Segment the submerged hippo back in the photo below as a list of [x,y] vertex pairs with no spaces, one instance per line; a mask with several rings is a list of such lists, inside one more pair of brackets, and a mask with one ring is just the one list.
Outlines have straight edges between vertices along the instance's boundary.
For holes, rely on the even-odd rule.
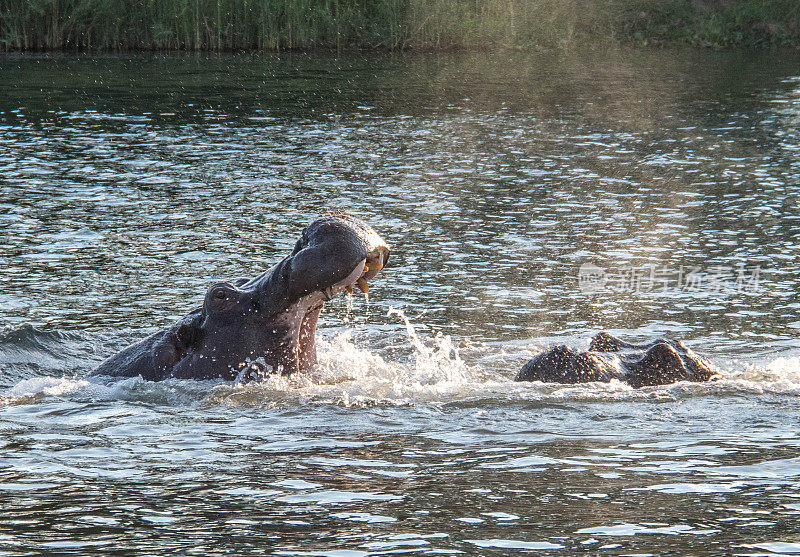
[[644,344],[633,344],[625,342],[606,332],[601,332],[592,339],[589,352],[581,352],[563,345],[555,347],[535,357],[524,365],[516,377],[515,381],[537,381],[563,383],[607,382],[616,379],[627,382],[634,387],[661,385],[682,381],[703,382],[718,376],[718,371],[710,362],[699,356],[680,341],[669,339],[660,339]]
[[562,383],[608,382],[620,376],[620,370],[603,356],[593,353],[580,352],[561,344],[535,357],[522,367],[514,381],[536,381]]

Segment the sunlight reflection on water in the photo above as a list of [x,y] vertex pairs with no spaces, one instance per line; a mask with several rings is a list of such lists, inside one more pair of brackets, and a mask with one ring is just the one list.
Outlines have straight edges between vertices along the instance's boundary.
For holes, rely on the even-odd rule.
[[[243,554],[351,556],[402,553],[567,554],[583,551],[642,553],[796,553],[800,510],[798,304],[800,281],[797,55],[622,50],[598,52],[370,56],[0,57],[0,98],[0,399],[0,552]],[[209,282],[256,274],[289,250],[305,222],[331,209],[352,211],[369,220],[397,250],[366,301],[357,297],[332,301],[322,318],[319,366],[307,376],[272,377],[260,384],[85,378],[99,360],[198,305]],[[636,390],[620,383],[570,386],[512,383],[513,374],[531,355],[559,342],[586,349],[591,333],[604,327],[635,341],[666,335],[679,337],[723,368],[725,379],[704,385],[682,384]],[[587,263],[603,268],[607,279],[641,267],[676,274],[698,266],[706,279],[735,280],[737,269],[760,270],[757,288],[716,288],[709,282],[655,287],[646,281],[593,292],[580,287],[580,268]]]

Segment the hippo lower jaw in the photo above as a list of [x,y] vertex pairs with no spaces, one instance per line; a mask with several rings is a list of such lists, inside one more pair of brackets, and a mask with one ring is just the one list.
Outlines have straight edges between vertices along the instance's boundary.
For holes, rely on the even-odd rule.
[[318,219],[305,228],[292,253],[266,272],[251,280],[235,283],[219,283],[209,288],[202,307],[190,313],[179,322],[126,349],[102,363],[93,373],[114,376],[140,376],[150,380],[160,380],[168,377],[202,379],[253,378],[268,373],[288,374],[305,371],[316,363],[315,337],[318,318],[325,301],[356,286],[366,293],[369,283],[385,265],[389,255],[389,247],[368,225],[352,217],[339,215]]

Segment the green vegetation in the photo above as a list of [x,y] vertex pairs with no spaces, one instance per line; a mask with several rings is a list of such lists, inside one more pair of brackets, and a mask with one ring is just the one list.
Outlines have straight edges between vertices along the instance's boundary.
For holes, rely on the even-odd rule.
[[545,46],[568,44],[578,39],[653,44],[684,43],[706,46],[800,46],[800,1],[796,0],[1,0],[0,5],[0,45],[7,50],[271,50],[325,48],[429,49]]
[[619,40],[631,40],[641,43],[682,43],[701,46],[720,47],[738,46],[755,47],[784,46],[800,46],[800,2],[792,0],[597,0],[597,12],[604,14],[606,28]]

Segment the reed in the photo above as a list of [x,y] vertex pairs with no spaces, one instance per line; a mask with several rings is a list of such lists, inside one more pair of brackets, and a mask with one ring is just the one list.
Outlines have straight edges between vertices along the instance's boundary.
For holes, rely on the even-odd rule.
[[470,0],[464,1],[442,0],[409,0],[406,15],[404,45],[421,49],[475,48],[499,46],[504,47],[521,47],[533,45],[550,45],[570,42],[578,31],[584,30],[592,10],[592,2],[584,0]]
[[405,7],[403,0],[3,0],[0,15],[0,41],[6,49],[23,50],[70,49],[89,50],[242,50],[256,49],[273,50],[324,47],[397,47],[402,37],[401,23]]
[[567,44],[586,39],[655,44],[676,42],[710,46],[749,46],[800,45],[800,3],[796,0],[317,0],[1,0],[0,5],[0,45],[6,50],[96,50],[113,51],[136,50],[269,50],[331,48],[443,49],[456,48],[508,47]]

